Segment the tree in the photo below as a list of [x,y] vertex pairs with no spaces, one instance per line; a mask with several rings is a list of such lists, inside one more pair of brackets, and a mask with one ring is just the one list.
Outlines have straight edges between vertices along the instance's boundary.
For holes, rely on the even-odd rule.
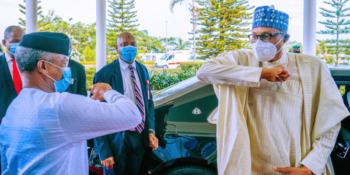
[[108,48],[107,49],[109,53],[111,53],[109,52],[115,53],[115,51],[114,47],[116,44],[117,39],[118,35],[124,32],[129,32],[135,35],[137,32],[137,27],[140,25],[136,23],[139,21],[136,19],[137,15],[136,16],[137,11],[133,10],[135,9],[134,2],[136,0],[109,0],[109,6],[112,10],[108,10],[108,16],[111,18],[108,20],[107,39],[107,44]]
[[321,34],[336,35],[336,39],[330,39],[324,40],[327,45],[329,54],[335,54],[335,58],[338,62],[340,58],[344,59],[346,57],[339,57],[339,55],[339,54],[348,52],[348,41],[339,39],[339,35],[343,34],[347,34],[350,33],[350,27],[348,27],[350,24],[350,20],[345,21],[346,17],[350,16],[350,14],[346,14],[344,13],[350,10],[350,8],[345,8],[345,4],[350,0],[332,0],[331,2],[325,1],[324,2],[324,3],[329,5],[335,10],[329,10],[324,8],[320,8],[321,10],[320,15],[321,13],[323,17],[329,18],[337,20],[335,21],[328,19],[325,21],[319,21],[319,23],[324,24],[328,30],[322,30],[317,34]]
[[214,57],[221,53],[233,50],[236,50],[249,47],[249,42],[246,33],[250,31],[250,28],[245,28],[251,24],[249,21],[253,18],[253,13],[247,12],[255,7],[253,6],[249,6],[247,0],[209,0],[207,1],[202,1],[198,2],[200,6],[199,11],[198,24],[202,26],[197,32],[199,35],[197,44],[200,57],[200,59],[205,59]]
[[[39,4],[42,2],[39,0],[37,2],[37,12],[38,16],[42,19],[39,19],[38,24],[38,29],[41,29],[43,27],[44,16],[42,14],[42,8]],[[19,10],[22,14],[26,15],[26,0],[23,0],[24,4],[25,5],[19,4],[20,10]],[[26,24],[26,20],[21,18],[19,18],[19,24],[24,31],[25,31]]]
[[174,45],[175,47],[175,49],[180,50],[184,50],[189,48],[190,47],[190,43],[191,42],[187,41],[182,40],[184,39],[178,38],[176,40],[170,43],[170,45]]
[[196,61],[196,29],[199,9],[197,7],[196,9],[195,2],[197,1],[201,1],[199,0],[192,0],[192,3],[190,3],[189,2],[189,0],[171,0],[170,7],[170,8],[173,13],[173,10],[176,4],[182,5],[181,4],[184,2],[186,2],[189,3],[190,6],[190,9],[192,16],[193,31],[192,32],[193,36],[192,41],[193,39],[193,51],[194,61]]

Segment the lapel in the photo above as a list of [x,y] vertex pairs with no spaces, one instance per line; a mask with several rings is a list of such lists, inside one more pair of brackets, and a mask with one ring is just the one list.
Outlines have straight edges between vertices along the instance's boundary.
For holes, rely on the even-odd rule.
[[17,96],[17,93],[14,86],[13,80],[10,73],[6,59],[5,54],[5,53],[1,55],[0,60],[1,60],[0,63],[2,66],[1,70],[3,70],[4,76],[5,74],[4,79],[5,81],[3,82],[6,82],[14,94],[15,93]]
[[141,86],[142,88],[142,92],[143,98],[145,105],[145,110],[147,114],[148,106],[148,97],[147,90],[148,90],[147,88],[145,74],[141,65],[139,64],[141,63],[136,62],[137,71],[140,81]]
[[116,59],[114,62],[114,72],[115,72],[114,76],[115,80],[113,85],[112,83],[112,88],[119,92],[120,93],[124,95],[123,79],[122,78],[120,67],[119,59]]

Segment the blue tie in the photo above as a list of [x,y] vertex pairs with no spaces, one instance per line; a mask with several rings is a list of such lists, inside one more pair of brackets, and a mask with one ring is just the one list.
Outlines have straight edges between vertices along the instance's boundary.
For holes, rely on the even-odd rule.
[[135,91],[136,101],[136,105],[138,108],[142,117],[142,122],[135,128],[138,133],[140,134],[143,130],[145,127],[144,107],[143,99],[141,97],[142,92],[138,86],[137,86],[135,74],[135,69],[134,67],[130,65],[129,68],[131,72],[131,76],[133,81]]

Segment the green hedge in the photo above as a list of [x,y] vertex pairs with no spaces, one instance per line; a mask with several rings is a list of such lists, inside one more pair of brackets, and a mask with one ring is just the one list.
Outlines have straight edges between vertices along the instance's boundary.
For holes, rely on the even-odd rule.
[[191,70],[183,71],[179,69],[157,69],[159,70],[153,69],[155,70],[150,70],[149,75],[150,73],[150,82],[151,90],[160,90],[175,84],[179,82],[187,79],[192,77],[196,75],[196,71],[195,70]]
[[143,62],[143,64],[155,64],[155,61],[149,61],[147,62]]
[[189,62],[185,63],[181,63],[179,67],[182,71],[193,70],[197,70],[201,67],[204,62]]
[[86,69],[86,74],[87,86],[87,90],[90,91],[92,87],[93,79],[93,77],[96,71],[96,68],[88,68],[90,69]]

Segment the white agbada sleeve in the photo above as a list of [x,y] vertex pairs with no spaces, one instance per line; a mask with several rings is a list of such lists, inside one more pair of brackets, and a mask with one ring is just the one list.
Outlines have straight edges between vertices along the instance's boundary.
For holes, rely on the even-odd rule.
[[90,139],[109,134],[131,129],[140,124],[142,119],[135,104],[130,99],[114,90],[110,90],[103,95],[107,103],[102,102],[78,95],[66,93],[61,94],[58,100],[58,110],[60,126],[66,134],[68,139],[73,143],[76,143],[85,140]]
[[211,84],[220,85],[234,85],[250,87],[259,87],[261,74],[263,68],[259,67],[254,67],[242,66],[245,65],[239,62],[244,62],[248,61],[248,57],[243,54],[236,55],[239,53],[237,52],[229,52],[221,54],[215,58],[209,60],[208,62],[204,63],[197,73],[197,78],[204,82]]

